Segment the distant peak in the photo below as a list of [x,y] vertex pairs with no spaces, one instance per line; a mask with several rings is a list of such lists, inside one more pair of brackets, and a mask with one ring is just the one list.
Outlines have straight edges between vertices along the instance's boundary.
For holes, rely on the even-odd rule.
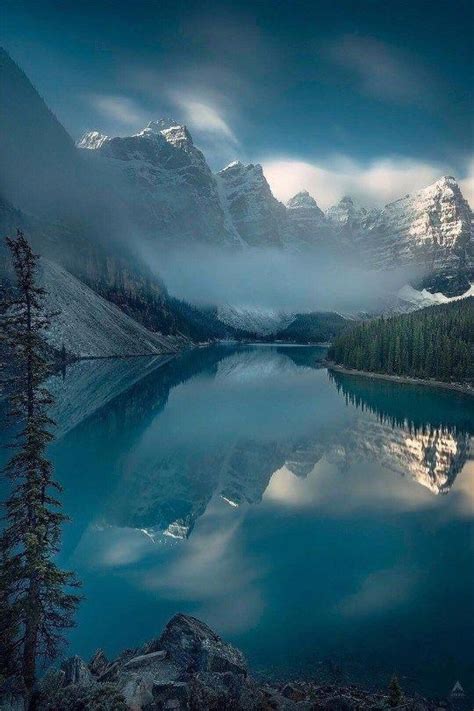
[[81,139],[77,142],[77,146],[82,149],[92,150],[96,150],[100,148],[105,142],[109,140],[108,136],[97,131],[92,131],[84,134]]
[[459,187],[455,177],[451,176],[442,176],[433,184],[439,187],[443,187],[447,186],[453,188],[453,187],[457,188]]
[[236,168],[243,168],[243,164],[239,160],[235,160],[233,161],[223,168],[221,172],[222,172],[229,169]]
[[188,144],[193,145],[192,137],[188,130],[186,126],[182,125],[173,125],[160,131],[161,135],[170,143],[174,145],[181,145],[185,143]]
[[166,117],[167,118],[162,118],[158,120],[149,122],[146,128],[150,130],[155,133],[160,133],[164,130],[179,126],[179,123],[172,118]]
[[310,194],[307,190],[303,190],[294,195],[292,198],[290,198],[286,204],[289,209],[302,208],[320,209],[316,201]]
[[349,196],[345,195],[347,196],[344,196],[340,199],[339,204],[344,205],[354,205],[354,203],[353,199]]

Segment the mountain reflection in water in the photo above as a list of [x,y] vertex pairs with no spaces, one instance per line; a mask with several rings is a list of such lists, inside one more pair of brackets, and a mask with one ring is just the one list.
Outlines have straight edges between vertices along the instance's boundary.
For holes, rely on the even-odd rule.
[[[52,451],[59,476],[65,488],[63,503],[73,522],[65,531],[63,557],[83,578],[87,600],[81,609],[78,629],[71,636],[77,652],[87,654],[100,645],[113,652],[153,636],[170,615],[179,610],[199,615],[243,648],[253,665],[283,674],[314,673],[323,658],[338,658],[353,679],[383,679],[395,670],[404,671],[424,692],[443,692],[443,685],[473,669],[469,636],[472,632],[472,553],[469,542],[474,498],[468,463],[473,425],[471,400],[459,394],[329,373],[319,362],[326,354],[323,348],[264,346],[217,346],[186,353],[164,364],[158,359],[77,363],[52,383],[57,400],[55,415],[61,434]],[[450,608],[450,622],[443,624],[443,611]]]

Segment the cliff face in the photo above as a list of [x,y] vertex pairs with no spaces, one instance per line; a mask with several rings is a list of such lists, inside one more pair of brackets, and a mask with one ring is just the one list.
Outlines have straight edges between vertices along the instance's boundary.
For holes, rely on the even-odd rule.
[[[474,266],[473,256],[472,213],[455,179],[451,177],[443,177],[432,185],[409,196],[388,205],[374,222],[372,230],[372,241],[371,250],[374,256],[374,266],[409,266],[421,269],[423,276],[423,286],[450,295],[459,294],[468,289]],[[379,244],[384,245],[377,250]]]
[[[417,278],[419,286],[451,296],[461,294],[467,290],[474,275],[474,254],[472,226],[472,213],[455,179],[448,176],[440,179],[430,186],[387,205],[383,210],[367,209],[356,205],[350,197],[345,197],[322,216],[318,214],[312,220],[308,219],[308,199],[301,204],[297,195],[287,204],[295,226],[291,238],[299,245],[325,246],[342,250],[352,250],[354,258],[369,268],[379,270],[406,268]],[[305,233],[301,233],[301,225],[305,225]]]
[[221,192],[224,210],[229,215],[235,230],[244,244],[254,247],[283,246],[285,236],[287,216],[285,208],[273,195],[260,165],[245,165],[235,161],[218,173],[217,178],[221,187]]
[[[150,122],[146,128],[132,136],[110,138],[94,132],[85,135],[78,144],[79,148],[88,153],[90,158],[106,159],[121,200],[126,206],[131,221],[152,244],[166,245],[170,247],[189,242],[198,242],[215,245],[232,242],[235,236],[228,228],[221,205],[216,181],[201,151],[194,146],[191,135],[186,127],[169,120]],[[98,165],[96,161],[90,163],[93,171]]]

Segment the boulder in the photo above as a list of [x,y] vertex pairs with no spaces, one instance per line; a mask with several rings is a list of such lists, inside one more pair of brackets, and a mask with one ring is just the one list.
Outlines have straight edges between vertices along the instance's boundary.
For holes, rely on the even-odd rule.
[[358,701],[348,696],[341,693],[334,693],[334,694],[324,699],[318,707],[323,711],[355,711],[359,705]]
[[89,669],[94,676],[101,676],[106,670],[109,666],[109,662],[105,654],[101,648],[95,652],[88,665]]
[[203,672],[192,676],[190,683],[190,711],[201,711],[201,709],[217,710],[224,709],[232,709],[232,711],[260,711],[273,709],[290,708],[286,706],[282,707],[274,704],[270,704],[268,698],[262,691],[260,687],[253,679],[240,673],[224,672]]
[[128,708],[132,711],[140,711],[143,709],[154,708],[152,691],[153,687],[153,680],[148,677],[144,677],[135,675],[120,679],[119,686]]
[[230,672],[243,675],[247,675],[247,666],[243,654],[237,649],[224,641],[204,623],[193,617],[182,614],[177,614],[170,620],[160,638],[149,644],[145,652],[166,651],[170,659],[186,672]]
[[306,694],[304,690],[298,685],[292,682],[290,682],[285,685],[281,691],[282,696],[286,698],[296,702],[304,700],[306,698]]
[[107,667],[105,671],[98,677],[98,682],[111,682],[115,681],[118,676],[120,666],[118,661],[115,661]]
[[89,685],[94,682],[94,677],[86,664],[82,659],[82,658],[76,655],[63,662],[60,669],[64,672],[64,685],[67,686],[71,684]]
[[162,684],[153,684],[153,698],[156,709],[163,709],[167,711],[184,711],[189,709],[191,694],[190,686],[187,682],[182,681],[178,681]]
[[128,661],[124,664],[124,668],[129,668],[148,667],[156,662],[159,662],[166,658],[167,652],[163,650],[153,652],[146,654],[133,657]]

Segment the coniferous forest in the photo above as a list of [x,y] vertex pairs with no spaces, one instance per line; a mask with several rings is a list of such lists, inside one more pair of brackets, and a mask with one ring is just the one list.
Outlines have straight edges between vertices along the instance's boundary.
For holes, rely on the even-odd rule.
[[377,373],[435,379],[440,381],[469,382],[474,381],[474,298],[470,297],[455,302],[429,307],[413,313],[378,319],[362,323],[340,335],[329,350],[328,358],[335,363],[347,367]]

